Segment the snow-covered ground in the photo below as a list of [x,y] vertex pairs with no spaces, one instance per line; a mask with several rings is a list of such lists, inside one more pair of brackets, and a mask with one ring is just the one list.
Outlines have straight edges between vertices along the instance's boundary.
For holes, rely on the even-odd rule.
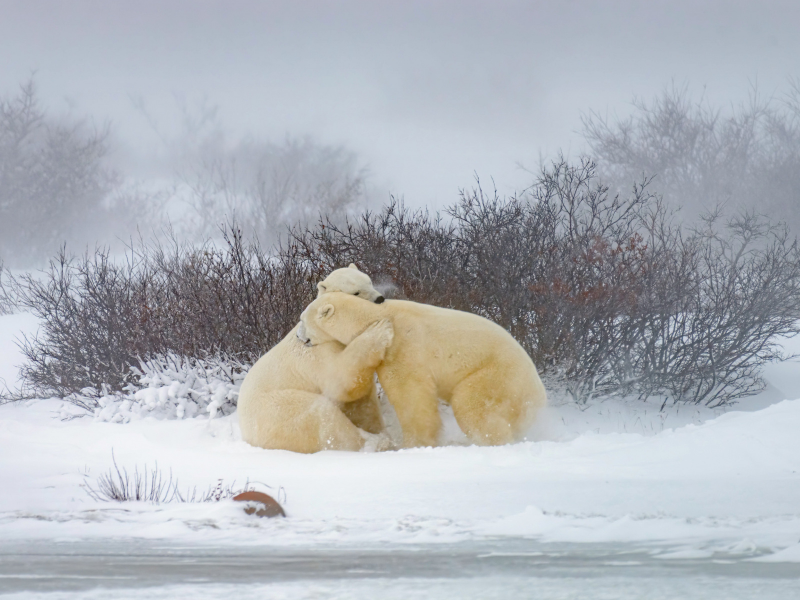
[[[241,441],[235,414],[214,419],[157,420],[149,417],[121,425],[82,418],[62,422],[57,399],[0,406],[0,589],[30,597],[31,589],[54,599],[78,593],[94,598],[91,581],[60,595],[39,584],[34,568],[2,560],[26,549],[62,544],[129,544],[133,547],[211,548],[268,555],[346,556],[355,551],[434,558],[475,549],[475,557],[528,557],[525,568],[500,576],[485,572],[402,578],[406,592],[376,575],[347,582],[335,577],[304,584],[302,577],[289,581],[195,588],[158,587],[160,597],[214,597],[235,593],[244,597],[310,598],[523,597],[536,584],[540,597],[716,597],[730,583],[733,597],[788,597],[784,584],[800,576],[800,399],[800,362],[789,361],[767,368],[768,390],[726,412],[686,407],[659,412],[657,405],[604,402],[585,407],[554,403],[532,434],[534,441],[490,449],[459,445],[381,453],[324,452],[312,456],[252,448]],[[290,518],[268,520],[246,515],[234,502],[191,504],[97,503],[82,487],[112,467],[112,449],[118,465],[128,469],[157,466],[179,480],[181,488],[250,481],[282,501]],[[735,572],[758,575],[734,585],[723,573],[691,589],[707,589],[709,596],[691,596],[667,573],[661,595],[636,588],[636,576],[613,583],[613,572],[581,588],[572,596],[566,579],[542,580],[532,565],[606,548],[602,564],[622,566],[628,564],[737,565]],[[11,339],[36,324],[28,315],[0,316],[0,378],[16,382],[15,364],[21,360]],[[786,340],[789,352],[798,347],[797,340]]]

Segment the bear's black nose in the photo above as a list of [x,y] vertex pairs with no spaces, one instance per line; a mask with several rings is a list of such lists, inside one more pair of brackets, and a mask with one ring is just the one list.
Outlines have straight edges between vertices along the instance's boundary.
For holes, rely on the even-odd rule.
[[305,330],[304,325],[301,321],[296,333],[296,337],[306,346],[311,347],[311,342],[310,338],[305,335]]
[[379,304],[384,302],[385,298],[382,296],[378,296],[375,301],[375,303]]

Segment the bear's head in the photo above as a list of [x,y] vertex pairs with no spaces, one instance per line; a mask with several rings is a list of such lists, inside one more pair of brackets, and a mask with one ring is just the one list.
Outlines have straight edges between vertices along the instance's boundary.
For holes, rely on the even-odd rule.
[[317,284],[318,292],[318,296],[332,292],[340,292],[358,297],[379,304],[384,301],[384,296],[373,287],[370,277],[358,269],[352,262],[349,267],[337,269],[333,271],[321,282]]
[[382,309],[371,304],[365,303],[352,295],[339,292],[328,292],[320,296],[306,307],[300,318],[300,323],[296,334],[299,340],[309,347],[333,341],[346,345],[358,336],[372,323],[379,319],[382,315]]

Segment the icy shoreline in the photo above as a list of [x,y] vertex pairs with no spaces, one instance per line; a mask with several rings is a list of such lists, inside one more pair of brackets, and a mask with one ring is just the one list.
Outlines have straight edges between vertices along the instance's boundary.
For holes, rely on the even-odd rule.
[[727,554],[713,558],[660,553],[647,549],[633,549],[624,544],[539,544],[520,539],[456,544],[348,548],[297,548],[285,549],[199,545],[191,546],[126,540],[82,543],[0,543],[0,586],[13,597],[58,599],[73,598],[206,598],[227,597],[299,599],[326,598],[528,598],[596,597],[607,598],[791,598],[799,569],[796,564],[762,563]]

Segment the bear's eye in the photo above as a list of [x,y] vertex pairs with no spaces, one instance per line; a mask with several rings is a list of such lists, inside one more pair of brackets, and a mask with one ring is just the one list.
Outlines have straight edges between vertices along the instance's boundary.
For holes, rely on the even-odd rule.
[[357,296],[361,293],[359,292],[355,292],[355,294],[353,295]]

